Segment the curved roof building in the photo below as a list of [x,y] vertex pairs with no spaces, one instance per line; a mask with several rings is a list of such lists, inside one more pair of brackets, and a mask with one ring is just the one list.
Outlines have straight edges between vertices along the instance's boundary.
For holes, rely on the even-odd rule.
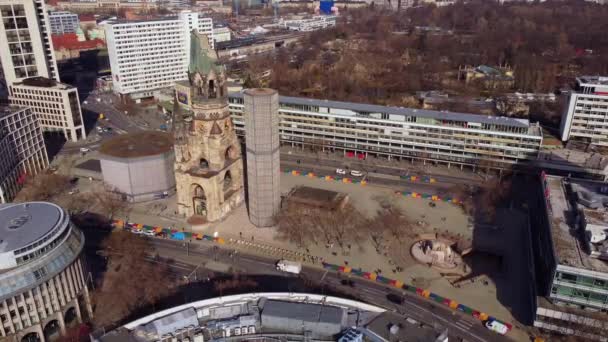
[[305,293],[280,293],[252,293],[220,297],[185,304],[144,317],[107,333],[91,336],[94,342],[188,341],[197,342],[213,340],[218,341],[321,341],[362,342],[365,335],[366,340],[384,342],[397,340],[406,341],[447,341],[447,332],[438,331],[435,327],[423,327],[405,322],[406,318],[380,307],[353,300],[329,296]]
[[64,332],[66,325],[81,320],[82,306],[90,313],[89,298],[85,280],[86,273],[81,255],[84,244],[84,235],[71,223],[68,213],[62,208],[54,204],[45,202],[28,202],[30,203],[8,204],[0,206],[0,285],[0,337],[11,336],[18,339],[45,341],[49,337]]

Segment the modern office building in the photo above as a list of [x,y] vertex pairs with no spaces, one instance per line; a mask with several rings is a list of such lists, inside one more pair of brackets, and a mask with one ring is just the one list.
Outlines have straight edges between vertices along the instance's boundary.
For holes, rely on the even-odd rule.
[[3,23],[0,27],[0,61],[2,65],[4,76],[7,86],[28,77],[40,76],[60,80],[54,56],[46,8],[43,0],[0,0],[0,17]]
[[[542,144],[542,135],[540,126],[523,119],[519,119],[406,108],[280,96],[279,101],[279,124],[280,140],[283,145],[307,147],[325,151],[342,151],[345,155],[363,159],[369,155],[426,161],[443,162],[449,165],[509,165],[523,161],[536,159]],[[245,121],[243,115],[243,93],[231,93],[230,98],[230,109],[237,133],[241,136],[245,136]]]
[[279,96],[276,90],[264,88],[257,88],[244,90],[244,115],[247,129],[246,134],[246,160],[248,196],[248,208],[250,221],[257,227],[268,227],[274,225],[274,218],[279,211],[281,202],[280,181],[280,153],[279,130]]
[[[606,233],[608,229],[608,216],[605,211],[608,206],[608,183],[571,178],[548,176],[543,173],[541,181],[544,215],[538,215],[532,236],[539,297],[534,325],[540,328],[570,335],[576,335],[592,340],[597,340],[608,332],[608,319],[595,314],[599,311],[605,312],[608,308],[608,244]],[[598,319],[604,320],[602,324],[598,325]]]
[[608,146],[608,77],[604,76],[586,76],[577,78],[575,88],[570,95],[568,106],[562,117],[560,131],[561,141],[575,140],[584,142],[593,145],[604,146]]
[[35,116],[29,108],[9,106],[0,106],[0,203],[10,202],[15,196],[21,188],[23,183],[28,176],[35,175],[48,166],[48,158],[43,138],[42,131]]
[[[332,296],[303,293],[277,293],[250,293],[207,299],[178,306],[144,317],[111,331],[92,335],[92,342],[155,341],[203,341],[220,339],[240,340],[337,341],[356,341],[365,340],[381,342],[387,341],[448,341],[440,324],[430,327],[409,323],[407,318],[379,307],[356,301]],[[353,335],[363,337],[352,340]]]
[[9,102],[14,105],[19,106],[30,107],[36,116],[43,131],[56,132],[63,134],[66,140],[71,141],[87,138],[81,111],[77,88],[70,85],[64,84],[51,79],[40,77],[32,77],[13,84],[9,88]]
[[113,78],[114,92],[122,96],[127,96],[136,100],[154,96],[160,89],[174,87],[175,81],[187,79],[188,62],[190,54],[190,32],[194,29],[207,36],[213,48],[213,24],[211,18],[203,18],[197,13],[189,11],[184,11],[177,17],[136,21],[114,21],[105,25],[106,39]]
[[0,339],[23,341],[44,341],[66,331],[66,326],[76,322],[81,322],[84,309],[90,317],[91,309],[86,281],[87,275],[82,254],[84,243],[84,235],[71,222],[67,212],[55,204],[43,202],[28,202],[30,203],[8,204],[0,206],[0,235],[2,239],[0,246],[0,320]]
[[78,14],[73,13],[66,11],[54,11],[49,13],[49,22],[52,35],[53,34],[59,35],[67,33],[76,33],[80,26]]

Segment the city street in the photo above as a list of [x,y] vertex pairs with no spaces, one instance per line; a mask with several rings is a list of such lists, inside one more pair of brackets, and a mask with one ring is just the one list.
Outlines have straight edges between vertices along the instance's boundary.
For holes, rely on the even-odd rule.
[[[429,325],[440,325],[448,328],[450,337],[462,338],[467,341],[508,341],[509,339],[492,332],[485,328],[480,321],[411,294],[355,277],[350,277],[345,274],[333,273],[319,268],[309,267],[304,267],[300,277],[321,283],[359,298],[364,301],[395,311]],[[158,238],[149,238],[157,254],[162,258],[169,258],[173,260],[168,264],[175,273],[191,281],[204,280],[212,273],[222,273],[222,268],[236,270],[243,274],[258,275],[287,276],[284,272],[277,271],[274,266],[277,260],[240,252],[235,253],[230,249],[209,243],[172,241]],[[403,303],[399,305],[388,300],[388,293],[403,297]],[[352,282],[353,286],[342,285],[341,281],[346,278]]]

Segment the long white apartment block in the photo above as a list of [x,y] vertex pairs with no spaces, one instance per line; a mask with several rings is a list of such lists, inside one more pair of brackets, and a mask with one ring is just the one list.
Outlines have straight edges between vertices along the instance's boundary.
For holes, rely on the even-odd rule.
[[2,65],[4,76],[7,86],[28,77],[41,76],[54,79],[58,81],[59,77],[51,39],[51,33],[45,4],[43,0],[0,0],[0,61]]
[[[542,134],[540,126],[523,119],[436,111],[292,97],[279,96],[279,131],[281,144],[286,145],[307,147],[314,146],[320,150],[331,151],[339,151],[354,157],[365,158],[369,155],[393,158],[443,162],[456,165],[483,165],[485,161],[491,165],[507,165],[536,160],[542,144]],[[230,110],[237,134],[245,137],[246,124],[243,115],[243,93],[230,93],[229,98]]]
[[568,106],[562,117],[560,131],[561,141],[567,141],[571,139],[585,142],[593,145],[608,146],[608,76],[585,76],[577,78],[576,87],[570,95]]
[[28,107],[0,106],[0,203],[10,202],[15,196],[21,188],[26,178],[37,174],[48,166],[48,157],[43,138],[42,131],[34,113]]
[[9,100],[10,104],[18,106],[30,107],[36,116],[43,131],[57,132],[62,133],[67,141],[75,141],[86,138],[86,133],[79,101],[77,88],[66,84],[60,83],[50,79],[39,77],[29,78],[13,84],[9,88]]
[[182,11],[178,17],[136,21],[114,21],[105,25],[107,44],[113,79],[114,92],[122,96],[128,96],[135,100],[152,96],[161,89],[173,87],[176,80],[186,80],[189,57],[190,41],[190,32],[195,29],[208,36],[211,45],[213,48],[213,23],[211,18],[203,18],[197,13],[189,11]]

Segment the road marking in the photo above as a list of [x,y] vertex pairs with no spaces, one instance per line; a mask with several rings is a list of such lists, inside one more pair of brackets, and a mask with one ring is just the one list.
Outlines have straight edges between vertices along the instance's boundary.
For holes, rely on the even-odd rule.
[[431,313],[433,317],[444,322],[447,326],[450,326],[458,329],[473,337],[482,342],[485,342],[486,340],[471,332],[470,332],[468,328],[463,328],[460,326],[455,324],[440,316],[433,313]]
[[244,261],[252,263],[260,264],[266,266],[273,266],[270,263],[256,260],[247,258],[248,257],[242,257],[241,256],[240,261]]
[[329,271],[330,270],[325,270],[325,271],[322,276],[320,280],[320,282],[323,282],[324,279],[327,275]]

